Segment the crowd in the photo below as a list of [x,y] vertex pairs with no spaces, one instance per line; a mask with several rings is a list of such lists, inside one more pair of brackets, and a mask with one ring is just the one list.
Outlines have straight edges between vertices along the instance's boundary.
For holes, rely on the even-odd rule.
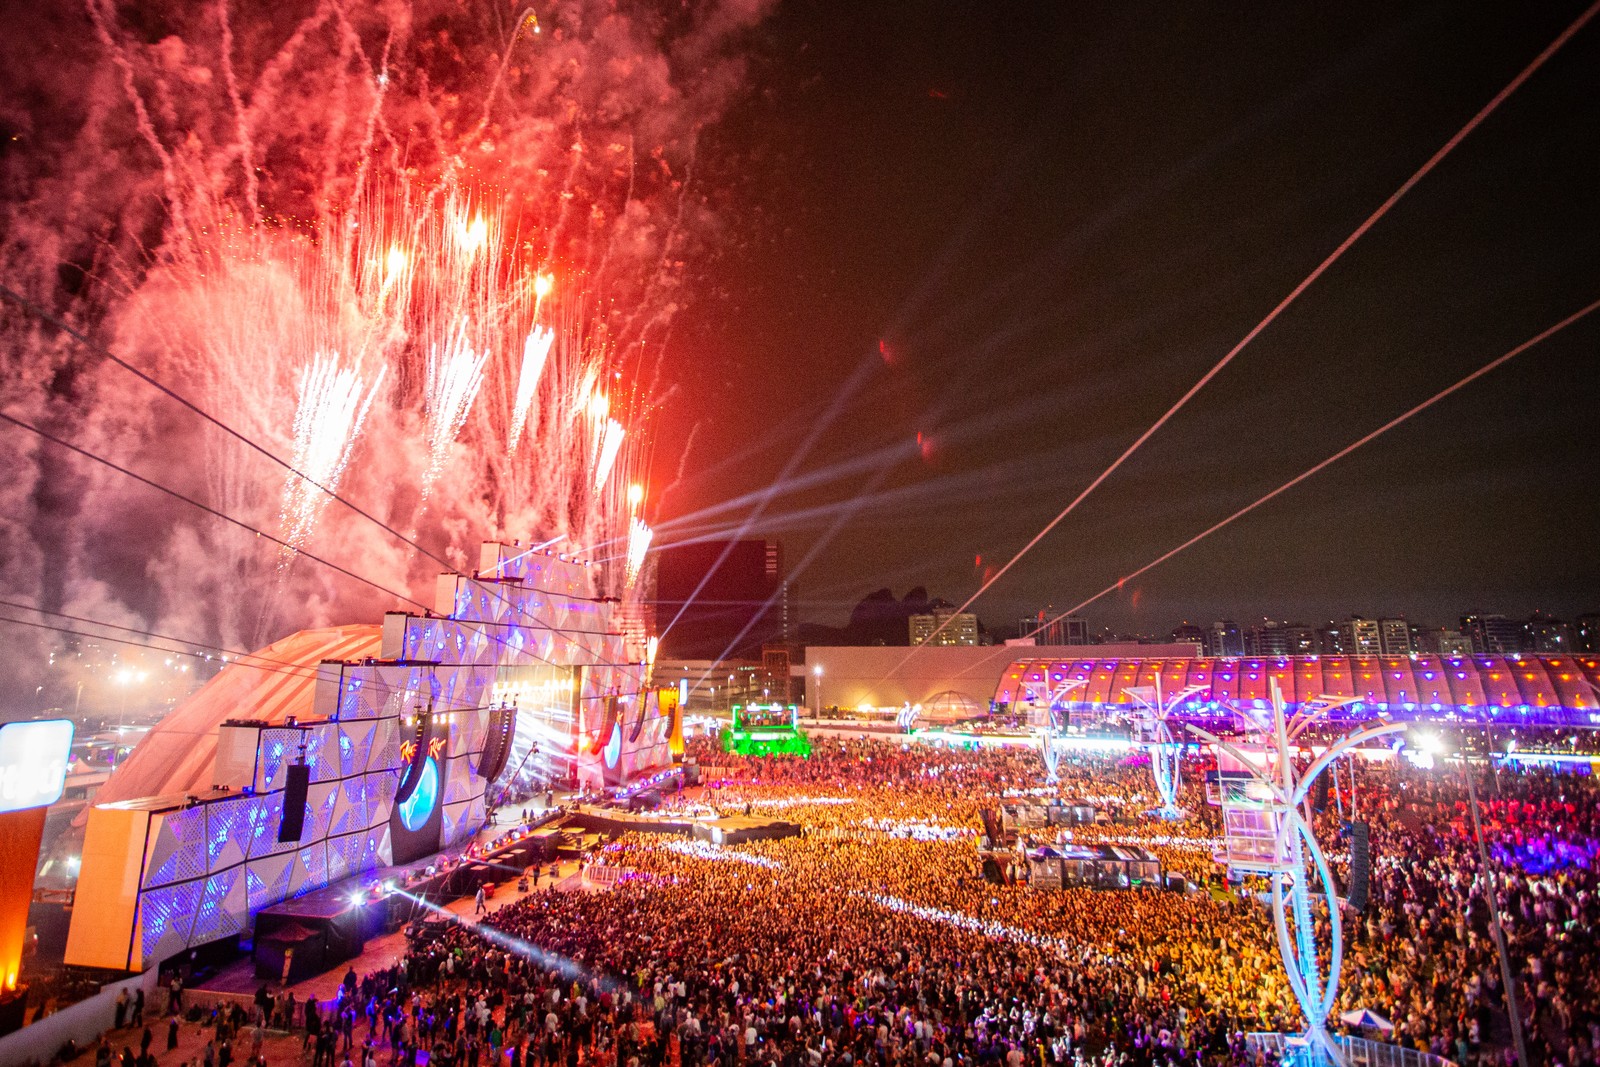
[[[1038,752],[1017,749],[951,750],[885,740],[820,740],[811,758],[732,756],[697,746],[690,754],[719,769],[719,787],[676,802],[780,817],[803,825],[802,836],[728,848],[688,848],[680,838],[627,834],[607,846],[606,863],[644,874],[603,892],[542,890],[493,912],[477,926],[434,924],[394,969],[347,977],[337,1000],[293,1021],[307,1028],[305,1062],[356,1067],[973,1067],[1051,1067],[1091,1063],[1132,1067],[1252,1067],[1265,1061],[1243,1035],[1301,1028],[1268,911],[1252,893],[1216,887],[1199,891],[1044,889],[986,883],[976,862],[981,810],[1040,793],[1044,774]],[[1506,1006],[1487,905],[1491,894],[1504,924],[1533,1066],[1594,1065],[1600,1044],[1600,970],[1594,937],[1600,911],[1594,844],[1600,840],[1600,796],[1591,779],[1523,773],[1480,780],[1485,845],[1494,854],[1493,874],[1484,872],[1461,774],[1364,765],[1356,786],[1316,820],[1330,854],[1340,854],[1341,819],[1369,821],[1375,859],[1371,900],[1363,914],[1345,913],[1346,968],[1336,1011],[1367,1007],[1394,1022],[1387,1039],[1473,1067],[1512,1067]],[[1063,760],[1051,794],[1095,804],[1114,818],[1069,829],[1077,841],[1146,842],[1168,865],[1204,880],[1221,829],[1194,767],[1185,769],[1184,824],[1150,821],[1150,768],[1136,759]],[[968,831],[922,838],[892,832],[910,824]],[[262,1005],[262,1018],[286,1013],[282,999]]]

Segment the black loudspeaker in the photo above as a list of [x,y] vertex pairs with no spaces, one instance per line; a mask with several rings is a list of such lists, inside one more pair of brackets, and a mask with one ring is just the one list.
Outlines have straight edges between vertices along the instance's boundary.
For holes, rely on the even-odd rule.
[[284,794],[283,815],[278,836],[278,843],[298,842],[302,836],[307,808],[307,800],[310,777],[310,767],[304,764],[292,764],[287,768]]
[[1330,768],[1325,768],[1316,778],[1310,790],[1314,810],[1319,813],[1326,811],[1329,805],[1331,780]]
[[1370,876],[1370,848],[1369,825],[1364,821],[1352,821],[1350,825],[1350,883],[1347,903],[1358,912],[1364,910],[1369,896]]

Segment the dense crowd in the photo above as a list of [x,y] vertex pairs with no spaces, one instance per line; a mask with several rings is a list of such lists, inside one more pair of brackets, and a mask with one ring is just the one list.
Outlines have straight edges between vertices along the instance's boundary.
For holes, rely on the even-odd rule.
[[[1281,965],[1270,913],[1249,889],[1046,890],[985,882],[976,859],[981,810],[1047,793],[1096,805],[1109,819],[1066,829],[1076,842],[1147,843],[1169,867],[1206,882],[1221,829],[1194,767],[1186,768],[1183,801],[1191,817],[1179,825],[1150,820],[1150,768],[1136,759],[1065,759],[1047,791],[1038,752],[1012,749],[960,751],[885,740],[819,740],[812,758],[740,758],[702,747],[690,753],[717,770],[716,787],[672,803],[785,818],[805,827],[802,836],[720,849],[666,836],[626,835],[606,846],[604,862],[637,874],[602,892],[543,890],[499,909],[475,927],[433,923],[397,968],[347,980],[338,1000],[313,1013],[306,1062],[372,1067],[426,1062],[431,1067],[1046,1067],[1094,1062],[1132,1067],[1228,1067],[1265,1062],[1243,1039],[1249,1031],[1297,1031],[1302,1024]],[[1600,796],[1591,779],[1525,773],[1481,778],[1483,829],[1495,873],[1484,875],[1462,774],[1364,765],[1316,825],[1343,878],[1342,819],[1369,821],[1375,858],[1371,900],[1363,913],[1345,912],[1346,964],[1336,1012],[1365,1007],[1393,1020],[1393,1033],[1365,1033],[1474,1067],[1512,1064],[1502,979],[1490,927],[1489,893],[1502,916],[1533,1064],[1586,1067],[1600,1048],[1600,960],[1594,940],[1600,905],[1594,859],[1600,838]],[[924,839],[894,832],[908,824],[962,831]],[[284,1014],[281,999],[262,1013]]]

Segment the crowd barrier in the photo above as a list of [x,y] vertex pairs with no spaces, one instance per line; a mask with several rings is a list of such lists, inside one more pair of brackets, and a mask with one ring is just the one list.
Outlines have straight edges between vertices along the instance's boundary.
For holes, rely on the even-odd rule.
[[[1421,1052],[1407,1047],[1346,1035],[1329,1035],[1344,1054],[1346,1067],[1459,1067],[1454,1062],[1434,1054]],[[1246,1034],[1246,1045],[1253,1051],[1264,1051],[1268,1056],[1281,1061],[1286,1053],[1301,1046],[1300,1036],[1259,1032]]]
[[636,877],[640,873],[632,868],[611,866],[591,863],[586,865],[583,869],[582,874],[584,881],[596,885],[614,885],[621,881]]

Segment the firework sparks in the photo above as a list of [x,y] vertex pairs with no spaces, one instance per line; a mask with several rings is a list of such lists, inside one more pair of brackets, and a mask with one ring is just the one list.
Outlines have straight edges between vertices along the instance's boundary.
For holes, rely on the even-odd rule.
[[511,423],[508,432],[507,451],[514,456],[526,430],[528,420],[536,398],[539,381],[555,337],[554,330],[537,327],[526,338]]
[[637,517],[630,520],[625,569],[625,582],[629,587],[635,584],[642,570],[646,554],[653,538],[653,529]]
[[465,323],[459,325],[442,348],[436,345],[430,347],[427,363],[426,390],[428,416],[427,437],[430,464],[423,478],[422,495],[425,500],[445,465],[449,452],[465,426],[473,402],[483,382],[484,370],[490,354],[488,350],[475,351],[468,339]]
[[297,549],[307,542],[330,497],[315,482],[330,491],[336,491],[385,374],[381,368],[369,389],[355,368],[341,367],[337,354],[316,353],[298,377],[292,465],[306,475],[306,480],[290,474],[284,486],[281,519],[286,541]]
[[597,493],[604,489],[614,466],[625,436],[625,431],[622,425],[614,419],[607,419],[601,441],[598,460],[596,464],[594,486]]

